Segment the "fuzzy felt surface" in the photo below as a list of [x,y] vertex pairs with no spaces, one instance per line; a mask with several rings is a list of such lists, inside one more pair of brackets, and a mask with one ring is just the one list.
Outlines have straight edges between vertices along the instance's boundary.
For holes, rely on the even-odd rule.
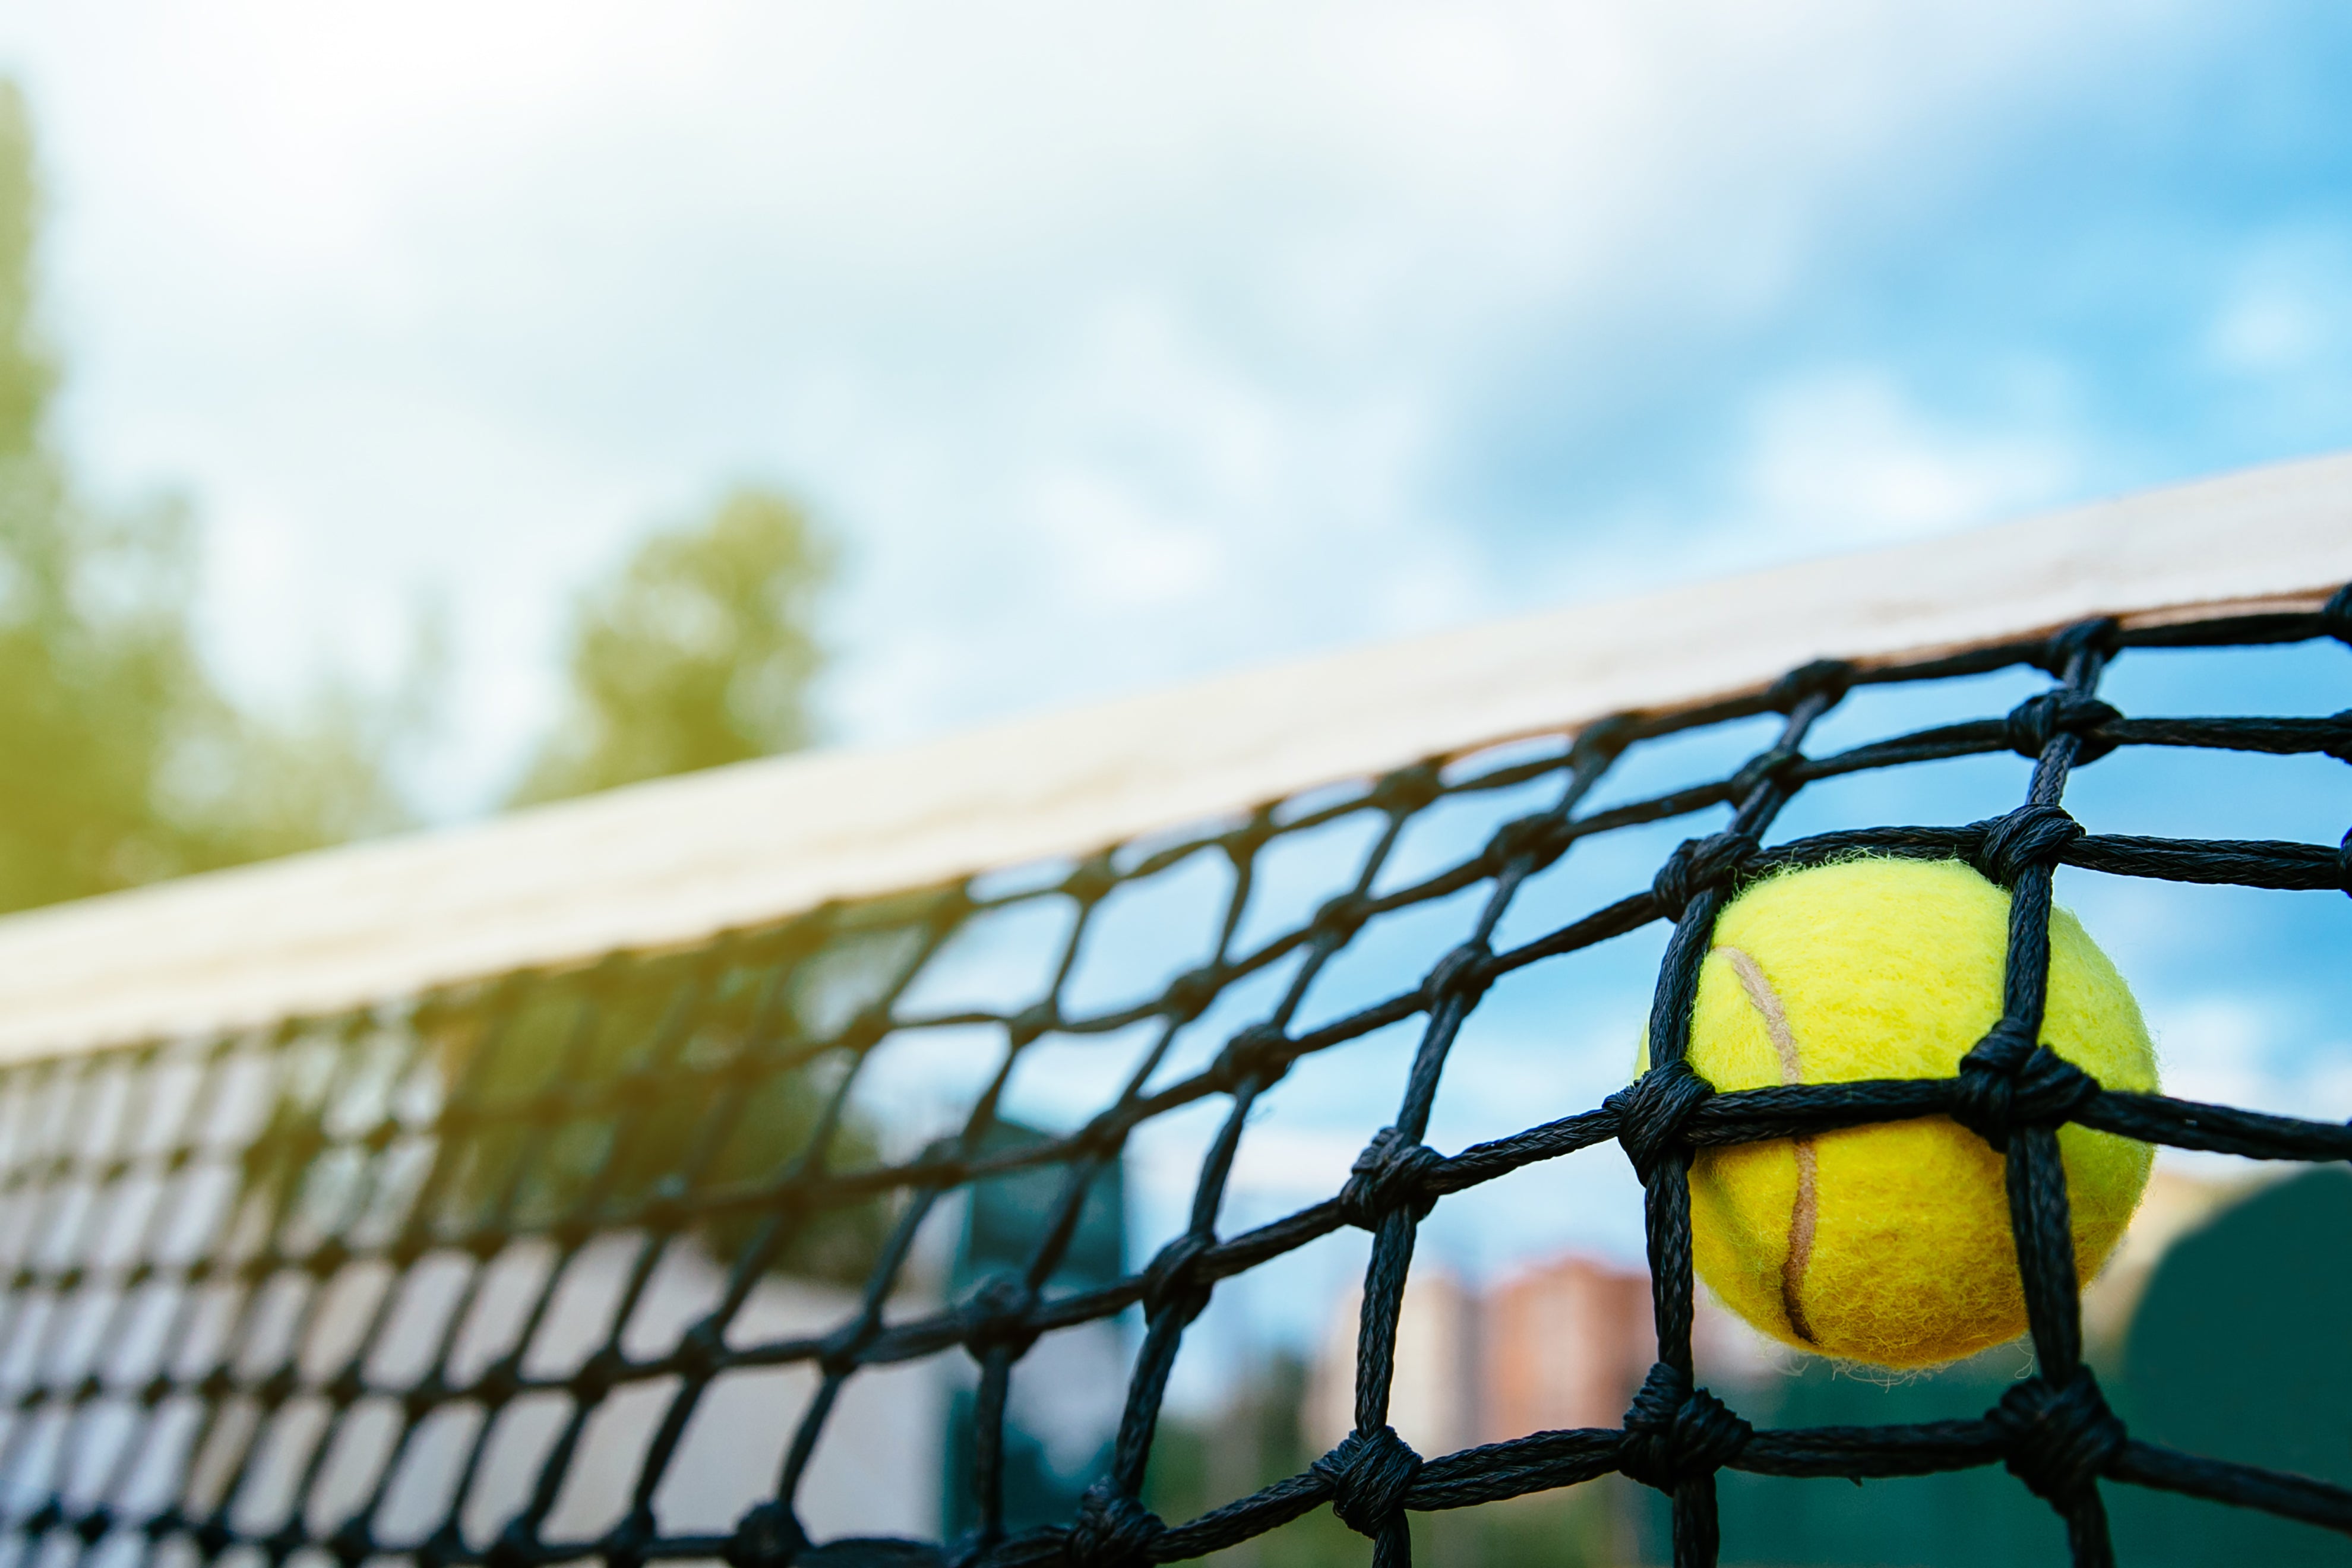
[[[1694,1248],[1698,1273],[1725,1303],[1759,1330],[1787,1343],[1836,1357],[1902,1369],[1948,1362],[2014,1338],[2027,1327],[2004,1192],[2002,1156],[1958,1123],[1937,1117],[1701,1152],[1690,1173]],[[1879,1078],[1947,1078],[2000,1016],[2010,895],[1962,862],[1888,858],[1857,860],[1785,873],[1752,887],[1721,913],[1700,975],[1688,1055],[1693,1068],[1720,1089]],[[2053,910],[2044,1044],[2110,1088],[2154,1091],[2158,1080],[2147,1031],[2127,984],[2068,910]],[[2079,1277],[2090,1279],[2118,1241],[2147,1183],[2153,1152],[2141,1142],[2070,1125],[2060,1131]]]

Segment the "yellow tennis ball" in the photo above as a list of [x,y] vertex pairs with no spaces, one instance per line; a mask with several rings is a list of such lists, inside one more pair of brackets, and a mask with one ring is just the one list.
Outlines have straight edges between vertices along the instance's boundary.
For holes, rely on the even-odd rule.
[[[1949,1118],[1935,1117],[1700,1152],[1691,1170],[1693,1244],[1697,1273],[1727,1306],[1771,1338],[1824,1354],[1895,1368],[1946,1363],[2016,1337],[2027,1327],[2005,1194],[2003,1156]],[[2000,1016],[2010,894],[1961,862],[1874,858],[1781,873],[1752,886],[1721,911],[1700,974],[1686,1060],[1718,1090],[1885,1078],[1948,1078]],[[2146,1026],[2125,981],[2069,911],[2053,910],[2044,1044],[2110,1089],[2153,1091],[2158,1079]],[[2117,1242],[2146,1185],[2153,1153],[2147,1144],[2071,1124],[2060,1129],[2078,1275],[2087,1282]]]

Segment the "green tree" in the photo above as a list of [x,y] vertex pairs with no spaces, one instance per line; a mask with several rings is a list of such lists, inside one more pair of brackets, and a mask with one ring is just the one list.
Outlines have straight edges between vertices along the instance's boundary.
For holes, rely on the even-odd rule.
[[515,795],[519,803],[551,800],[797,749],[814,738],[808,690],[824,658],[812,626],[817,602],[834,574],[835,552],[798,506],[772,491],[745,486],[730,493],[698,524],[660,531],[646,541],[615,575],[584,594],[575,613],[568,666],[570,689],[566,711],[531,764]]
[[99,518],[79,504],[45,433],[46,415],[58,373],[36,327],[33,267],[38,210],[31,136],[21,97],[13,85],[0,82],[0,908],[24,907],[132,882],[178,868],[186,848],[150,808],[168,729],[202,689],[179,614],[192,568],[184,519],[161,508],[126,518]]
[[37,447],[43,412],[57,380],[55,366],[37,341],[33,325],[33,284],[31,260],[35,246],[37,198],[34,177],[32,139],[20,92],[12,83],[0,79],[0,460],[21,461]]
[[189,616],[195,584],[194,535],[184,510],[169,505],[110,510],[91,506],[79,491],[47,428],[59,366],[39,331],[37,266],[40,204],[33,138],[20,91],[0,79],[0,910],[28,907],[379,831],[405,820],[387,764],[397,716],[354,690],[329,688],[309,711],[277,721],[238,710],[213,684],[197,654]]

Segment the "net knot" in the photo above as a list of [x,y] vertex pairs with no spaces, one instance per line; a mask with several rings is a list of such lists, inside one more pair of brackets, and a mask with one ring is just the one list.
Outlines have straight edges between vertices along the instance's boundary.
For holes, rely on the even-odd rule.
[[1425,1005],[1433,1011],[1450,997],[1460,997],[1465,1007],[1475,1003],[1492,984],[1496,976],[1492,952],[1484,942],[1469,942],[1450,950],[1431,971],[1422,988]]
[[2052,742],[2062,735],[2073,734],[2077,740],[2074,764],[2091,763],[2113,751],[2116,742],[2095,734],[2103,725],[2120,720],[2122,714],[2107,702],[2069,691],[2047,691],[2023,700],[2009,712],[2003,726],[2010,748],[2028,759],[2038,760]]
[[2110,1410],[2089,1367],[2079,1367],[2068,1380],[2058,1384],[2038,1376],[2014,1385],[1986,1416],[2007,1443],[2006,1467],[2037,1494],[2054,1502],[2080,1495],[2125,1447],[2128,1440],[2123,1422]]
[[1751,833],[1722,832],[1683,841],[1667,858],[1654,879],[1652,894],[1660,914],[1678,921],[1696,894],[1727,883],[1758,848],[1759,840]]
[[1436,1195],[1429,1188],[1429,1178],[1444,1161],[1435,1151],[1407,1138],[1397,1127],[1382,1127],[1358,1156],[1338,1199],[1342,1219],[1361,1229],[1374,1230],[1390,1211],[1409,1207],[1416,1219],[1426,1215],[1433,1206]]
[[517,1517],[499,1531],[484,1550],[481,1560],[486,1568],[526,1568],[534,1562],[540,1543],[533,1531],[523,1517]]
[[1059,1028],[1061,1022],[1055,999],[1048,997],[1013,1015],[1006,1021],[1006,1029],[1010,1043],[1015,1046],[1024,1046]]
[[1238,1088],[1244,1080],[1255,1079],[1261,1089],[1285,1077],[1292,1062],[1292,1043],[1280,1028],[1269,1024],[1258,1024],[1237,1032],[1222,1049],[1213,1068],[1215,1079],[1228,1092]]
[[1743,802],[1759,787],[1769,782],[1779,783],[1788,770],[1803,760],[1801,752],[1790,746],[1776,745],[1753,756],[1732,774],[1726,790],[1727,798],[1734,802]]
[[1625,1415],[1617,1468],[1634,1481],[1669,1492],[1682,1480],[1712,1474],[1743,1452],[1752,1435],[1752,1427],[1706,1390],[1695,1387],[1689,1374],[1664,1362],[1654,1363]]
[[638,1568],[646,1561],[650,1548],[660,1533],[651,1507],[640,1505],[631,1510],[597,1544],[605,1568]]
[[726,1357],[723,1323],[707,1317],[682,1334],[672,1357],[674,1367],[695,1382],[707,1381],[718,1372]]
[[1496,830],[1484,856],[1486,865],[1497,871],[1516,862],[1523,863],[1530,873],[1543,870],[1558,860],[1573,840],[1574,829],[1563,816],[1549,811],[1513,819]]
[[2061,1124],[2102,1091],[2098,1080],[2039,1043],[2021,1022],[2004,1017],[1961,1059],[1951,1115],[1997,1151],[2006,1152],[2011,1134],[2023,1128]]
[[1310,1467],[1333,1487],[1333,1513],[1350,1529],[1368,1537],[1376,1535],[1401,1512],[1406,1496],[1423,1466],[1422,1458],[1391,1426],[1384,1425],[1371,1431],[1355,1430]]
[[1567,759],[1572,768],[1589,768],[1614,758],[1639,734],[1640,721],[1633,713],[1616,713],[1591,723],[1577,732]]
[[363,1512],[348,1518],[329,1535],[324,1543],[327,1552],[345,1568],[355,1568],[376,1552],[376,1544],[367,1518]]
[[1031,1294],[1017,1279],[998,1274],[983,1281],[962,1308],[966,1344],[975,1354],[992,1348],[1009,1348],[1017,1359],[1037,1337],[1038,1330],[1028,1321]]
[[2120,645],[2120,623],[2113,617],[2097,617],[2073,624],[2052,636],[2045,644],[2041,658],[2035,661],[2044,669],[2063,679],[2068,673],[2071,666],[2086,652],[2111,653]]
[[2325,753],[2339,761],[2352,763],[2352,709],[2331,715],[2329,721],[2336,737],[2321,749]]
[[1394,816],[1404,816],[1417,813],[1436,800],[1443,792],[1442,773],[1433,763],[1423,763],[1391,773],[1379,780],[1368,797],[1368,805]]
[[2027,804],[1996,818],[1972,825],[1982,833],[1972,860],[1985,877],[2005,887],[2012,886],[2028,868],[2055,865],[2067,847],[2085,836],[2086,830],[2069,814],[2057,805]]
[[1350,892],[1333,897],[1318,908],[1311,922],[1311,931],[1336,945],[1349,941],[1374,912],[1373,900],[1365,895]]
[[791,1509],[779,1501],[767,1501],[751,1508],[741,1517],[723,1552],[731,1568],[785,1568],[808,1544],[805,1533]]
[[[583,1402],[592,1405],[604,1397],[622,1381],[627,1371],[625,1358],[618,1347],[607,1343],[589,1357],[573,1372],[569,1381],[571,1392]],[[447,1389],[430,1390],[436,1400],[446,1396]]]
[[[413,1558],[418,1568],[446,1568],[458,1558],[470,1556],[468,1546],[460,1533],[456,1520],[452,1519],[446,1521],[414,1550]],[[486,1551],[483,1557],[486,1562],[488,1556]]]
[[[521,1394],[523,1379],[519,1358],[512,1354],[498,1359],[484,1368],[474,1383],[475,1397],[487,1408],[497,1408],[511,1402]],[[341,1405],[353,1404],[367,1392],[363,1379],[356,1362],[348,1363],[339,1375],[330,1395]]]
[[2319,614],[2320,634],[2331,637],[2352,647],[2352,584],[2347,584],[2336,591],[2324,605]]
[[1063,881],[1061,890],[1073,900],[1082,904],[1098,901],[1118,888],[1119,878],[1108,857],[1099,855],[1089,858],[1074,868]]
[[1787,713],[1809,698],[1824,698],[1833,702],[1843,698],[1852,685],[1856,672],[1853,666],[1844,660],[1822,659],[1808,663],[1784,674],[1767,689],[1767,701],[1773,710]]
[[1185,972],[1171,982],[1161,999],[1162,1015],[1175,1023],[1186,1023],[1195,1018],[1215,1000],[1226,979],[1224,973],[1213,964]]
[[1679,1058],[1652,1067],[1631,1085],[1604,1099],[1603,1107],[1616,1116],[1619,1141],[1645,1184],[1667,1153],[1684,1145],[1683,1128],[1689,1116],[1716,1093],[1714,1087],[1694,1070],[1686,1061]]
[[1179,1323],[1188,1323],[1204,1309],[1211,1294],[1209,1286],[1194,1278],[1195,1266],[1214,1243],[1210,1236],[1189,1231],[1170,1242],[1153,1258],[1143,1273],[1143,1300],[1148,1320],[1157,1321],[1165,1312],[1176,1311]]
[[1064,1539],[1064,1560],[1074,1568],[1127,1568],[1150,1562],[1150,1546],[1166,1529],[1164,1521],[1107,1479],[1097,1482],[1083,1495],[1076,1516]]
[[[451,1387],[442,1377],[438,1367],[427,1368],[426,1373],[399,1395],[404,1410],[413,1421],[420,1421],[450,1395]],[[198,1392],[208,1399],[225,1398],[230,1381],[226,1367],[215,1366],[197,1385]],[[573,1378],[587,1371],[587,1363]]]

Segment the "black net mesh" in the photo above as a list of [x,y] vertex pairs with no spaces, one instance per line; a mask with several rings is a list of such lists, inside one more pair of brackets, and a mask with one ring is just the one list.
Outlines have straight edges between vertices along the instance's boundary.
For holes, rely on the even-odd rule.
[[[2352,756],[2352,719],[2126,718],[2097,696],[2104,670],[2139,648],[2352,640],[2352,597],[2315,614],[2246,616],[2129,632],[2099,621],[2043,639],[1896,668],[1805,667],[1757,698],[1593,724],[1538,754],[1483,767],[1423,763],[1150,846],[1118,847],[1023,889],[974,883],[814,912],[687,953],[626,956],[226,1038],[161,1042],[17,1066],[0,1076],[6,1294],[0,1310],[0,1501],[12,1563],[137,1559],[530,1564],[576,1560],[1110,1564],[1192,1559],[1328,1505],[1389,1565],[1409,1559],[1408,1511],[1456,1509],[1619,1473],[1670,1495],[1675,1563],[1715,1562],[1717,1471],[1864,1479],[2004,1465],[2063,1516],[2077,1564],[2111,1561],[2100,1481],[2170,1489],[2352,1532],[2352,1491],[2134,1439],[2085,1365],[2057,1127],[2068,1121],[2182,1148],[2307,1163],[2352,1158],[2347,1127],[2106,1089],[2039,1047],[2053,868],[2276,889],[2352,889],[2347,846],[2099,835],[2063,808],[2069,772],[2123,746]],[[1688,1171],[1696,1149],[1934,1114],[1952,1117],[2003,1152],[2034,1367],[1979,1418],[1906,1426],[1759,1431],[1695,1382]],[[1716,1092],[1682,1061],[1697,971],[1717,910],[1745,879],[1859,851],[1967,860],[2013,892],[2004,1017],[1952,1077]],[[1613,1139],[1644,1185],[1658,1358],[1619,1428],[1549,1431],[1424,1458],[1389,1425],[1399,1309],[1420,1224],[1447,1195]],[[1352,1436],[1300,1472],[1189,1521],[1162,1521],[1141,1500],[1161,1403],[1181,1340],[1222,1282],[1349,1226],[1368,1231]],[[1598,1107],[1445,1156],[1423,1142],[1452,1043],[1498,979],[1659,922],[1671,928],[1652,1009],[1654,1069]],[[932,1357],[967,1364],[955,1540],[808,1540],[810,1479],[860,1387]],[[1219,1218],[1252,1105],[1301,1060],[1402,1024],[1420,1034],[1393,1116],[1328,1199],[1230,1235]],[[1014,1369],[1056,1334],[1139,1317],[1104,1476],[1058,1524],[1007,1524],[1005,1416]],[[1118,890],[1199,856],[1232,869],[1209,953],[1139,1002],[1089,1011],[1067,994],[1074,964]],[[2033,760],[2027,798],[2007,815],[1958,826],[1867,826],[1767,843],[1776,815],[1815,780],[2005,751]],[[1093,1218],[1137,1129],[1188,1107],[1214,1113],[1185,1229],[1138,1272],[1102,1250]],[[899,1149],[853,1091],[889,1042],[959,1029],[991,1036],[994,1073],[949,1135]],[[958,933],[992,914],[1050,897],[1076,909],[1049,979],[1015,1005],[925,1011],[919,983]],[[1515,946],[1493,941],[1517,895],[1585,839],[1706,813],[1728,822],[1676,847],[1652,879]],[[2050,685],[2008,713],[1813,756],[1807,732],[1853,689],[2026,668]],[[1002,1113],[1006,1081],[1035,1046],[1139,1030],[1150,1041],[1118,1096],[1073,1133],[1020,1133]],[[1041,1215],[1024,1264],[912,1308],[904,1287],[929,1216],[1016,1182]],[[1477,901],[1474,930],[1433,965],[1389,974],[1383,1001],[1311,1026],[1298,1009],[1319,972],[1402,912],[1461,894]],[[1260,867],[1283,841],[1345,817],[1376,824],[1369,852],[1310,916],[1243,941]],[[1600,781],[1664,739],[1777,713],[1778,737],[1726,778],[1591,807]],[[751,1445],[766,1421],[765,1495],[728,1520],[677,1522],[664,1502],[697,1422]],[[1533,787],[1549,800],[1450,864],[1396,886],[1381,875],[1407,826],[1450,802]],[[1288,963],[1277,1000],[1236,1027],[1220,1000]],[[937,1460],[912,1451],[855,1458],[885,1483]],[[696,1289],[664,1279],[703,1258]]]

